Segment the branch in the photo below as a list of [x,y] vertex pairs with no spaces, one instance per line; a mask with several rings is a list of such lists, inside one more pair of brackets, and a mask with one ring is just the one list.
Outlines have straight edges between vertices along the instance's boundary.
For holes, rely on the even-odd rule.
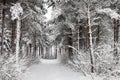
[[20,19],[21,20],[25,19],[25,18],[31,14],[30,12],[29,14],[27,14]]

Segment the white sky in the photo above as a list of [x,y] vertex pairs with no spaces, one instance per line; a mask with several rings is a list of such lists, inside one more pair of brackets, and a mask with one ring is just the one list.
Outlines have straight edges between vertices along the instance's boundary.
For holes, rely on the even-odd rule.
[[47,13],[45,14],[46,20],[44,21],[48,21],[55,18],[59,15],[61,14],[61,9],[59,8],[53,9],[53,7],[52,6],[48,8],[48,5],[46,4],[43,6],[47,9]]
[[47,9],[47,13],[45,14],[46,20],[47,21],[49,21],[52,17],[52,11],[53,13],[52,8],[53,7],[49,7],[48,9],[48,5],[45,4],[45,8]]

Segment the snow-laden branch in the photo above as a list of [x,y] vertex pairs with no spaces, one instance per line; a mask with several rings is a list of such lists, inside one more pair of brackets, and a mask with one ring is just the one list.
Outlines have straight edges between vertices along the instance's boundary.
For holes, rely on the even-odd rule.
[[11,7],[10,10],[12,18],[12,20],[14,20],[20,18],[20,17],[23,13],[23,8],[22,8],[20,3],[15,3],[17,4],[13,4],[15,5]]
[[112,18],[110,19],[120,19],[120,14],[119,14],[115,11],[109,8],[105,8],[103,9],[97,9],[97,12],[101,14],[104,13],[109,16]]

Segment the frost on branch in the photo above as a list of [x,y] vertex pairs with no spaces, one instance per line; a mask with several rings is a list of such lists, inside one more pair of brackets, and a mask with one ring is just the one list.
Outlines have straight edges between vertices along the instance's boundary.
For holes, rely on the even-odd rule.
[[100,13],[104,13],[109,16],[112,18],[110,19],[120,19],[120,15],[115,11],[109,8],[104,8],[106,9],[98,9],[97,12]]
[[12,18],[12,20],[18,19],[23,13],[23,8],[22,8],[20,3],[15,3],[17,4],[13,4],[15,5],[11,7],[10,10]]

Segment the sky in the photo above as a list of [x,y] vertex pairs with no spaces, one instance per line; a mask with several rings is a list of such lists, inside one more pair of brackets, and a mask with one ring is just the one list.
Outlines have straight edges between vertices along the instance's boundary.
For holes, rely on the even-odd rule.
[[45,4],[45,8],[47,9],[47,13],[45,14],[46,20],[47,21],[49,21],[52,17],[52,11],[53,13],[52,8],[52,6],[48,8],[48,6],[49,5]]

